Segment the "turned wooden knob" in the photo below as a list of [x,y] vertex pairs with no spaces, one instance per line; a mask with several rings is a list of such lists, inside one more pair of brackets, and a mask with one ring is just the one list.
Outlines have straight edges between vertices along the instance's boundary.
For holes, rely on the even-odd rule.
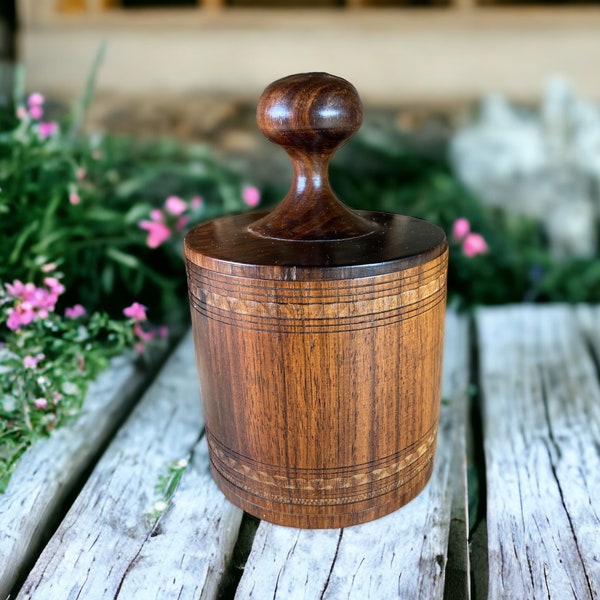
[[375,231],[377,226],[349,209],[336,197],[329,184],[328,166],[333,153],[357,132],[362,122],[362,103],[354,86],[344,79],[325,73],[307,73],[288,76],[269,85],[260,97],[257,108],[257,125],[269,140],[283,147],[290,157],[294,168],[294,179],[290,191],[279,206],[267,216],[251,225],[249,230],[258,235],[270,238],[303,241],[325,241],[340,240],[367,235]]
[[284,147],[297,150],[302,154],[309,154],[324,152],[330,153],[354,135],[361,126],[363,114],[362,104],[356,88],[350,83],[342,78],[324,73],[307,73],[288,76],[269,85],[260,97],[257,108],[257,119],[258,127],[269,140]]

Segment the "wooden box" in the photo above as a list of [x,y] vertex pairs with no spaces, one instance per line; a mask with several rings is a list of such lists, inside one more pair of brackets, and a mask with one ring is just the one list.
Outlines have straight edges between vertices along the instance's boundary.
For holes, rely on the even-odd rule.
[[423,489],[432,471],[439,413],[448,249],[445,235],[439,227],[415,218],[379,212],[351,211],[336,198],[328,183],[328,163],[335,149],[357,131],[362,119],[362,106],[356,90],[347,81],[321,72],[290,76],[268,86],[258,104],[258,125],[266,136],[286,149],[294,164],[295,180],[286,198],[271,212],[260,211],[221,218],[197,226],[185,238],[185,252],[195,346],[213,476],[228,499],[252,515],[282,525],[311,528],[343,527],[380,517],[405,504]]

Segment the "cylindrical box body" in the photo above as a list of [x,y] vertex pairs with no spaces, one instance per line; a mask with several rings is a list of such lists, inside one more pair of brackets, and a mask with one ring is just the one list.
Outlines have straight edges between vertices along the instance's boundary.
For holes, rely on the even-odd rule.
[[418,252],[373,266],[361,264],[325,268],[243,264],[220,255],[219,228],[242,229],[257,218],[249,215],[201,226],[187,236],[185,250],[193,330],[212,474],[222,491],[234,503],[254,516],[283,525],[311,528],[344,527],[380,517],[407,503],[423,489],[432,472],[439,414],[448,250],[443,232],[431,225],[409,217],[387,216],[401,231],[416,231],[418,241],[433,228],[434,236]]

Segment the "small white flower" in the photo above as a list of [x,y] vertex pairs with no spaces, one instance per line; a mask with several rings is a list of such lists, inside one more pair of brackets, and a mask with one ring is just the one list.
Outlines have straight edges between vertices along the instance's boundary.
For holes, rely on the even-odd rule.
[[0,406],[2,406],[3,410],[9,413],[17,409],[18,403],[16,398],[10,395],[5,395],[2,397],[0,397]]
[[75,384],[71,382],[67,381],[64,381],[61,387],[63,393],[68,396],[71,395],[76,395],[80,393],[80,388]]
[[168,504],[164,501],[158,501],[154,503],[153,507],[154,511],[159,512],[164,512],[167,508]]
[[176,462],[175,467],[179,469],[182,469],[188,466],[189,462],[188,459],[181,459]]

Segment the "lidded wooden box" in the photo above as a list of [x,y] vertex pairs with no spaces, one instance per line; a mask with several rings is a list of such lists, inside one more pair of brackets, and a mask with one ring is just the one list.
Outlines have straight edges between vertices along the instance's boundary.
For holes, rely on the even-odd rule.
[[337,199],[328,182],[328,164],[334,151],[357,131],[362,121],[362,106],[355,88],[345,80],[322,72],[288,76],[269,85],[258,102],[257,123],[267,138],[283,147],[292,159],[295,176],[290,192],[275,209],[224,217],[196,226],[185,238],[185,252],[194,339],[212,473],[219,487],[234,504],[262,519],[283,525],[310,528],[344,527],[383,516],[408,502],[423,489],[432,472],[439,414],[448,248],[443,230],[420,219],[387,213],[351,210]]

